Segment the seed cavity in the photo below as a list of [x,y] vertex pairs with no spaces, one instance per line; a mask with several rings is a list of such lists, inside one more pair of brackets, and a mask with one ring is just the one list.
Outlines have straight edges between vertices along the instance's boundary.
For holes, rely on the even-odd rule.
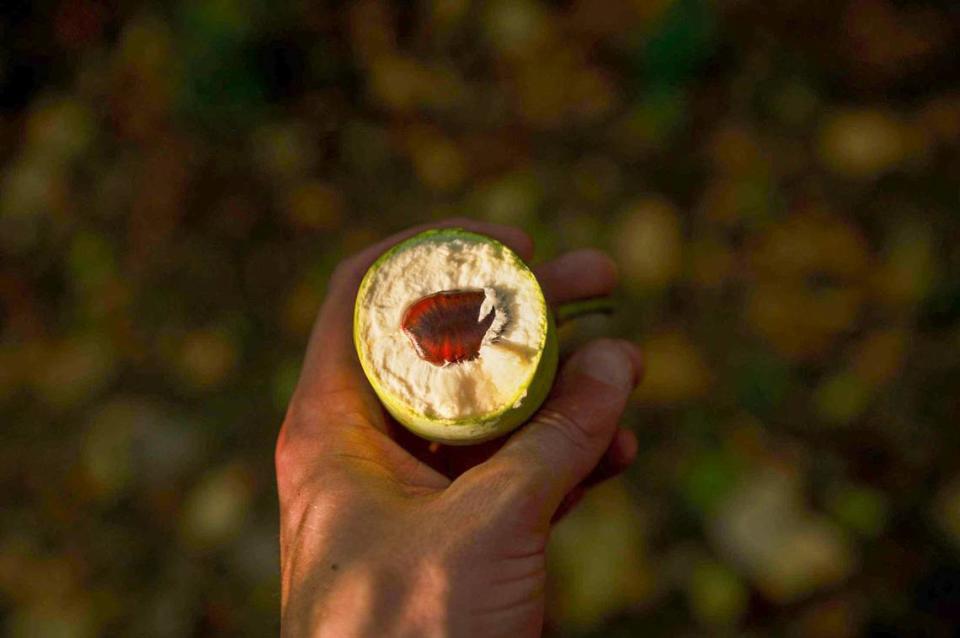
[[412,303],[404,313],[401,324],[403,330],[411,340],[420,358],[434,365],[443,366],[472,360],[478,357],[485,338],[489,340],[488,333],[492,327],[499,329],[503,322],[502,313],[497,310],[496,298],[490,289],[478,290],[451,290],[438,292],[421,298]]

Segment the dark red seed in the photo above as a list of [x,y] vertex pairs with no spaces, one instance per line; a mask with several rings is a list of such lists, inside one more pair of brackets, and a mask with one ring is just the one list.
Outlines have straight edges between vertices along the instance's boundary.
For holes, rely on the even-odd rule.
[[477,290],[453,290],[439,292],[419,299],[408,308],[402,319],[402,328],[411,339],[420,357],[437,366],[475,359],[478,355],[485,334],[492,324],[495,314],[492,310],[483,319],[477,320],[486,294]]

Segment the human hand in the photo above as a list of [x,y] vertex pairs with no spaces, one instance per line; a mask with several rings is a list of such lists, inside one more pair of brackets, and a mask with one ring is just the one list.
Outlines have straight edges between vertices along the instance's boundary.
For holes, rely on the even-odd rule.
[[[372,262],[389,247],[427,227],[419,227],[394,236],[344,261],[335,271],[308,345],[302,373],[277,441],[276,462],[280,510],[282,633],[286,636],[484,636],[539,636],[543,619],[546,545],[551,523],[573,505],[587,486],[621,472],[636,456],[637,440],[631,432],[618,428],[618,421],[642,371],[639,349],[629,342],[605,339],[589,343],[565,361],[549,399],[528,424],[503,439],[471,447],[441,447],[419,439],[393,421],[380,404],[362,372],[352,342],[353,307],[359,283]],[[610,293],[616,282],[616,270],[610,259],[595,251],[575,251],[533,268],[549,302],[554,305]],[[515,228],[463,220],[454,220],[433,226],[457,226],[494,237],[528,260],[532,257],[532,240]]]

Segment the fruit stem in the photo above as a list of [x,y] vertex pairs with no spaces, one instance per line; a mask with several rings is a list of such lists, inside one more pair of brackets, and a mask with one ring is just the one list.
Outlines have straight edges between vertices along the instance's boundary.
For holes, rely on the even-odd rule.
[[598,297],[594,298],[576,301],[563,304],[557,307],[555,313],[556,321],[558,325],[563,324],[569,321],[586,315],[595,314],[610,314],[616,310],[616,304],[612,297]]

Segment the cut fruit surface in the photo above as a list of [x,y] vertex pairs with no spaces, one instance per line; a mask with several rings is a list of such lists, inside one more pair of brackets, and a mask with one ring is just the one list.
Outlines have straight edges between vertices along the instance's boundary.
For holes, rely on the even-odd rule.
[[387,409],[402,423],[425,438],[451,443],[475,443],[508,431],[530,416],[547,394],[556,368],[556,348],[552,320],[537,279],[517,255],[493,239],[457,228],[423,232],[388,251],[371,267],[360,286],[355,307],[354,338],[360,362],[369,381]]
[[403,330],[408,334],[421,358],[435,365],[441,366],[475,359],[479,354],[484,338],[493,323],[495,315],[494,307],[484,307],[485,293],[481,291],[443,291],[421,298],[409,307],[402,320]]

